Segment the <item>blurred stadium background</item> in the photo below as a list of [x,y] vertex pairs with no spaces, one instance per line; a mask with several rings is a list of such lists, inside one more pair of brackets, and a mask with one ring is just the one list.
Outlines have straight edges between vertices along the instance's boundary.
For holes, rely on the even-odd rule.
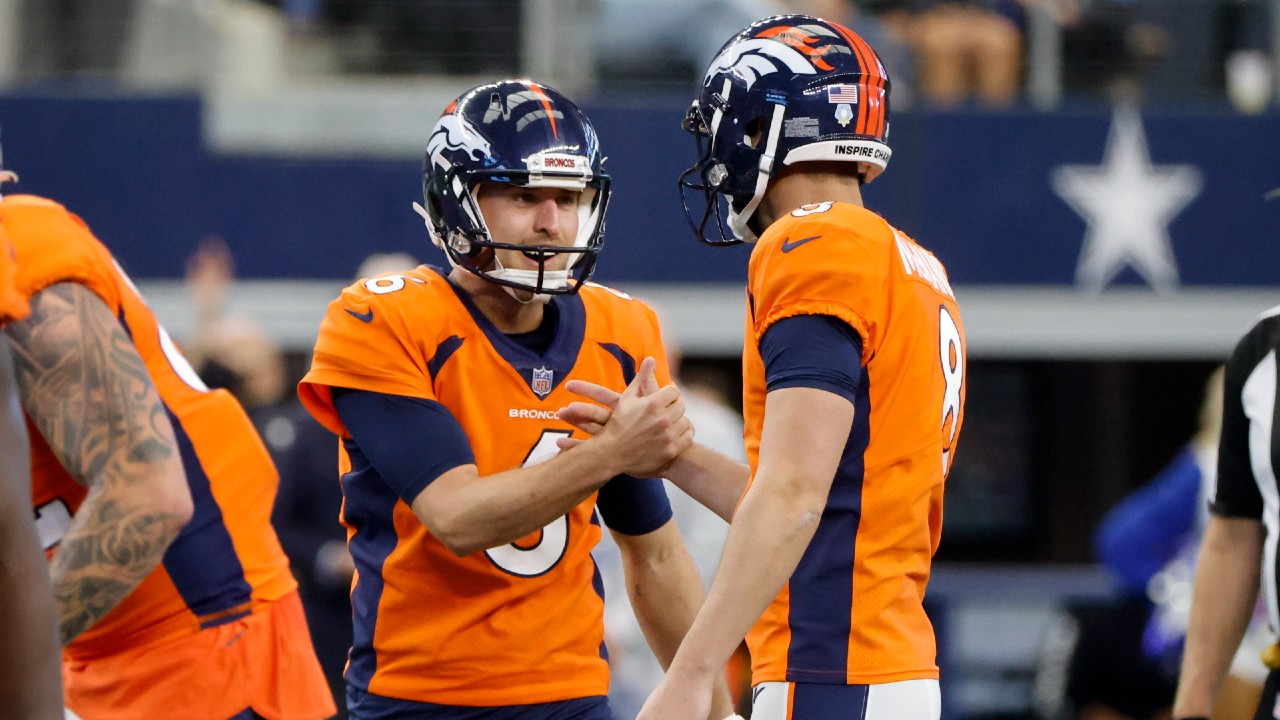
[[[970,333],[969,402],[964,441],[947,492],[947,517],[932,596],[942,644],[946,718],[1029,717],[1033,701],[1032,669],[1052,610],[1069,598],[1108,594],[1108,577],[1092,563],[1091,532],[1104,512],[1160,469],[1194,432],[1202,382],[1258,313],[1280,302],[1280,84],[1280,0],[1029,0],[1018,7],[1017,85],[1007,97],[939,102],[920,90],[909,41],[902,56],[884,53],[895,78],[890,170],[868,190],[868,204],[935,252],[950,270]],[[598,279],[654,302],[686,356],[686,369],[719,384],[735,400],[746,252],[703,248],[688,233],[674,179],[693,158],[692,141],[677,128],[705,63],[724,39],[751,20],[783,9],[816,11],[833,3],[703,0],[0,0],[0,113],[6,164],[22,176],[20,190],[55,197],[83,216],[145,291],[174,336],[182,339],[196,320],[182,280],[186,261],[203,238],[222,237],[234,256],[237,278],[229,305],[257,319],[285,347],[295,372],[302,370],[324,307],[371,252],[403,252],[442,265],[410,205],[420,194],[420,164],[426,131],[457,92],[494,76],[527,75],[577,97],[599,127],[616,187]],[[849,2],[850,26],[881,33],[932,2]]]

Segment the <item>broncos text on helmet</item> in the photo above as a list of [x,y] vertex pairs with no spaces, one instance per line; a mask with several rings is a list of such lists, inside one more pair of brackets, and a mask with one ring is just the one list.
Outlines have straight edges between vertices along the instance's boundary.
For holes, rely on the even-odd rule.
[[[452,264],[497,284],[542,295],[575,293],[592,274],[603,240],[605,213],[610,193],[610,178],[604,171],[598,139],[592,124],[576,105],[555,89],[526,80],[505,80],[474,87],[450,104],[431,131],[422,168],[425,207],[415,204],[416,211],[423,216],[434,244],[444,250]],[[480,183],[499,183],[530,187],[549,187],[581,191],[578,203],[579,230],[572,246],[506,244],[493,240],[474,193]],[[519,250],[540,263],[537,270],[521,270],[502,267],[493,251],[497,249]],[[560,254],[570,255],[565,270],[546,270],[546,261]]]
[[[686,213],[696,236],[707,244],[720,245],[756,241],[758,232],[751,221],[771,178],[781,166],[810,161],[855,161],[863,182],[873,180],[885,167],[892,153],[887,143],[890,81],[877,53],[854,32],[839,24],[807,15],[782,15],[757,21],[726,42],[708,68],[701,89],[682,125],[697,138],[698,161],[678,179]],[[701,193],[705,207],[699,219],[690,204],[689,192]],[[724,234],[725,220],[734,237]],[[714,216],[715,228],[707,228]]]

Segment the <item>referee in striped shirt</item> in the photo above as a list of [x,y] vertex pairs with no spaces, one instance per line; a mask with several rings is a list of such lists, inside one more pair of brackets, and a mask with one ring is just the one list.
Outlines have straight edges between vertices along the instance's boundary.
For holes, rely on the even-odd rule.
[[[1219,449],[1217,484],[1211,496],[1209,520],[1196,569],[1190,621],[1173,715],[1176,720],[1207,720],[1233,657],[1252,615],[1260,583],[1263,589],[1270,627],[1274,635],[1280,626],[1277,602],[1277,544],[1280,540],[1280,493],[1275,469],[1280,463],[1278,378],[1280,374],[1277,357],[1280,352],[1280,306],[1264,313],[1240,341],[1226,366],[1222,434]],[[1280,647],[1274,644],[1259,659],[1271,668],[1255,718],[1259,720],[1278,719],[1277,689],[1280,684]]]

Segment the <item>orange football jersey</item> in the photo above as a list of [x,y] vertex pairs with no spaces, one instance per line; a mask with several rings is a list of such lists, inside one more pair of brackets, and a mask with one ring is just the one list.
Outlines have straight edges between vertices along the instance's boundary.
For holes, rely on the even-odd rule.
[[11,321],[25,319],[30,311],[26,298],[16,291],[14,287],[17,273],[16,260],[16,253],[4,229],[4,225],[0,223],[0,327]]
[[749,634],[754,684],[768,681],[867,684],[938,677],[934,633],[921,605],[941,530],[943,490],[963,418],[965,341],[958,308],[943,267],[933,256],[872,212],[854,205],[825,203],[802,207],[772,224],[754,247],[750,261],[744,357],[744,409],[748,457],[755,476],[766,397],[765,367],[757,346],[765,333],[778,320],[799,315],[828,315],[847,323],[863,338],[860,378],[853,425],[818,529],[793,576]]
[[656,357],[660,383],[671,382],[655,314],[648,306],[621,293],[589,283],[576,295],[553,299],[559,315],[554,341],[538,356],[499,332],[438,270],[424,266],[405,273],[355,283],[330,305],[320,330],[311,369],[299,387],[300,398],[318,420],[342,438],[343,519],[357,570],[352,593],[355,639],[347,671],[347,682],[379,696],[444,705],[495,706],[540,703],[607,695],[608,668],[603,645],[603,589],[590,552],[601,535],[594,495],[542,530],[515,543],[459,558],[433,537],[402,499],[368,469],[368,463],[334,410],[330,390],[337,386],[440,402],[466,432],[481,476],[539,462],[556,454],[555,439],[571,435],[574,428],[557,419],[554,411],[578,398],[564,390],[565,380],[576,377],[622,391],[644,357]]
[[[240,618],[294,591],[297,586],[269,521],[278,479],[266,449],[239,403],[226,390],[208,390],[177,349],[126,275],[82,221],[57,203],[33,196],[13,195],[0,200],[0,217],[21,259],[16,286],[25,299],[56,283],[75,282],[94,292],[118,318],[144,362],[171,419],[194,502],[193,518],[166,552],[163,562],[130,596],[64,650],[68,661],[85,660],[168,640]],[[31,423],[32,490],[38,530],[47,550],[54,552],[87,491],[71,478]]]

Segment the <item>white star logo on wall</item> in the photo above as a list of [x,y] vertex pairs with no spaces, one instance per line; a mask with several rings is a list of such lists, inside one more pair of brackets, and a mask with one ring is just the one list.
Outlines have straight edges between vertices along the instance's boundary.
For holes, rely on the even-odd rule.
[[1077,283],[1089,291],[1100,292],[1127,266],[1131,267],[1156,290],[1161,292],[1174,290],[1179,282],[1177,266],[1168,233],[1168,224],[1200,191],[1203,184],[1200,172],[1194,165],[1152,166],[1140,115],[1133,107],[1121,106],[1115,110],[1101,166],[1067,165],[1056,168],[1051,175],[1051,184],[1055,192],[1085,219],[1087,226],[1076,274]]

